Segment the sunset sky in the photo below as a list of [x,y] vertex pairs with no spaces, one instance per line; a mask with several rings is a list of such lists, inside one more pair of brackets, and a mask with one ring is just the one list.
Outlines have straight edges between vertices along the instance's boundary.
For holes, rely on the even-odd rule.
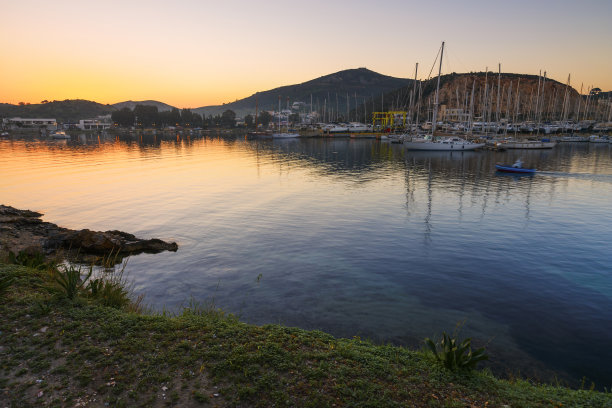
[[592,86],[612,91],[612,0],[523,0],[505,1],[493,0],[437,1],[387,0],[366,2],[361,0],[262,1],[230,0],[212,2],[204,0],[147,1],[1,0],[0,49],[3,57],[0,66],[0,102],[11,103],[81,98],[104,103],[152,99],[183,108],[231,102],[259,91],[302,82],[345,69],[363,67],[391,76],[413,77],[415,63],[419,62],[419,78],[427,77],[442,41],[447,41],[443,73],[496,70],[500,62],[503,72],[536,74],[541,70],[564,84],[571,73],[571,84],[578,90]]

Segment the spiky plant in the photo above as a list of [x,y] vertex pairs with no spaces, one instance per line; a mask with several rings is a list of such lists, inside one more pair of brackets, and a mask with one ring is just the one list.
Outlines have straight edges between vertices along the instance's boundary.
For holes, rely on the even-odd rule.
[[440,344],[440,352],[435,343],[430,339],[426,337],[425,342],[436,358],[439,361],[448,369],[454,371],[460,369],[470,370],[474,368],[478,362],[489,359],[484,347],[476,350],[472,351],[471,346],[471,338],[468,338],[459,343],[456,338],[452,338],[444,332]]

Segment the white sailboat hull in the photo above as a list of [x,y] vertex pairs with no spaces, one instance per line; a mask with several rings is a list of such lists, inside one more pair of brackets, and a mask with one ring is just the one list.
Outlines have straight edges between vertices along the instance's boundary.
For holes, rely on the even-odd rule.
[[404,142],[404,145],[407,150],[417,150],[440,151],[466,151],[473,150],[484,147],[485,143],[473,143],[457,138],[447,139],[437,141],[426,140],[420,141],[408,141]]
[[528,141],[523,142],[508,142],[501,145],[508,149],[550,149],[556,146],[556,142],[550,142]]
[[298,133],[274,133],[273,135],[272,133],[272,138],[296,138],[300,136]]

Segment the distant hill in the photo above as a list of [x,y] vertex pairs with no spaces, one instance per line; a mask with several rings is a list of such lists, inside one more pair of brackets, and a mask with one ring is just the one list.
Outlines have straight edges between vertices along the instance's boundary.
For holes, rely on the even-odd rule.
[[20,105],[4,104],[0,104],[0,117],[46,118],[53,118],[61,122],[76,122],[81,119],[94,118],[98,116],[111,114],[116,109],[110,105],[104,105],[96,102],[84,100],[66,100],[62,101],[55,101],[39,104]]
[[137,101],[128,101],[121,102],[110,105],[119,110],[127,107],[133,110],[136,105],[156,106],[160,112],[163,111],[170,111],[176,107],[174,107],[165,103],[153,100]]
[[347,93],[349,97],[349,107],[355,107],[355,94],[357,98],[357,104],[362,103],[365,99],[398,89],[412,83],[411,80],[383,75],[365,68],[358,68],[341,71],[314,79],[300,84],[285,86],[266,91],[258,92],[246,98],[230,103],[222,105],[208,106],[192,109],[192,111],[200,114],[213,115],[219,114],[228,109],[234,110],[239,116],[255,111],[256,99],[259,110],[272,110],[278,108],[278,98],[281,97],[281,105],[283,109],[287,106],[287,97],[290,105],[294,102],[304,102],[309,105],[312,99],[315,111],[317,106],[322,109],[325,103],[328,112],[332,110],[346,113],[347,103]]

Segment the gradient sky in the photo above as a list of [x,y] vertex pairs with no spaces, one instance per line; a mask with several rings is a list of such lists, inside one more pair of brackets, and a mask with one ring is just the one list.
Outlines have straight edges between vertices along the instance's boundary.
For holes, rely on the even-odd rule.
[[487,0],[439,1],[385,0],[380,1],[344,0],[283,1],[131,0],[0,0],[0,102],[14,103],[81,98],[106,103],[134,100],[154,99],[182,108],[231,102],[259,91],[301,82],[348,68],[366,67],[382,74],[400,77],[413,77],[415,63],[419,62],[420,78],[427,77],[442,41],[446,41],[443,73],[494,70],[500,62],[503,72],[535,74],[544,69],[550,77],[564,83],[570,73],[574,88],[594,86],[612,91],[612,0],[517,0],[509,1]]

